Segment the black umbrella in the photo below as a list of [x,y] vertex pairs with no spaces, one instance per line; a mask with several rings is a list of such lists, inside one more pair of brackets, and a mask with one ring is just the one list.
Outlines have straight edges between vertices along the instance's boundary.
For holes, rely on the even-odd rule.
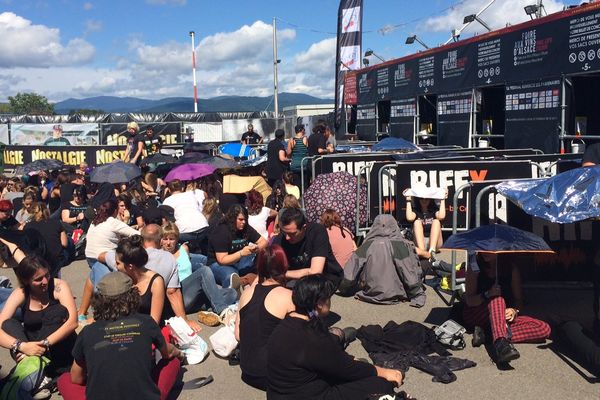
[[120,160],[97,167],[90,173],[90,181],[97,183],[127,183],[141,175],[141,171],[139,167],[134,164],[124,162]]
[[199,163],[211,165],[218,169],[227,168],[234,168],[239,167],[239,163],[234,160],[218,156],[214,156],[216,157],[210,157],[203,160],[199,161]]
[[211,156],[205,153],[195,152],[193,153],[187,153],[180,157],[178,161],[180,164],[195,163],[202,163],[203,161]]
[[64,168],[65,165],[63,161],[52,159],[40,159],[16,168],[15,175],[26,175],[32,172],[57,170]]
[[152,164],[173,164],[178,162],[178,160],[172,156],[166,155],[159,153],[157,153],[143,159],[140,164],[141,166]]

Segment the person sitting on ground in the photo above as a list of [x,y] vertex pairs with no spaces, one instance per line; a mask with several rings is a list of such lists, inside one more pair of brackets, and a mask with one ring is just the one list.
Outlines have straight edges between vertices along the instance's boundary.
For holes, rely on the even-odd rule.
[[272,188],[272,193],[266,198],[265,206],[276,211],[280,211],[283,206],[283,201],[287,193],[285,183],[281,180],[277,180],[274,184]]
[[478,253],[476,257],[472,257],[466,275],[466,282],[465,305],[463,312],[464,321],[467,327],[474,328],[473,343],[475,347],[481,345],[489,334],[485,330],[491,329],[491,337],[499,363],[507,363],[520,357],[519,353],[512,343],[542,343],[550,336],[551,330],[549,325],[542,321],[526,316],[519,315],[519,309],[522,304],[522,297],[520,289],[520,275],[516,266],[509,268],[498,264],[497,254]]
[[343,226],[340,215],[334,209],[326,209],[321,216],[320,223],[326,228],[332,250],[335,257],[342,269],[357,247],[352,232]]
[[240,285],[240,277],[254,270],[254,259],[257,251],[266,247],[267,241],[252,227],[248,225],[248,214],[245,208],[239,205],[233,205],[228,211],[221,222],[212,233],[209,239],[209,247],[207,263],[210,267],[218,284],[224,287],[232,287],[237,289]]
[[32,218],[32,214],[31,209],[35,201],[35,195],[31,192],[24,194],[22,201],[22,208],[16,213],[15,218],[18,222],[22,225],[26,224]]
[[294,196],[298,199],[300,199],[300,190],[298,186],[294,184],[294,177],[291,171],[286,171],[283,175],[282,179],[285,184],[285,186],[287,194],[290,194]]
[[178,180],[174,180],[168,183],[168,188],[171,194],[164,200],[163,204],[172,207],[175,212],[175,221],[180,233],[180,240],[184,242],[189,242],[192,247],[201,242],[205,234],[208,223],[202,212],[202,203],[196,195],[195,191],[184,191],[185,187],[182,181]]
[[14,209],[12,202],[10,200],[6,200],[2,199],[4,200],[0,200],[0,229],[17,230],[20,226],[19,222],[14,218],[12,214]]
[[246,205],[248,212],[248,224],[252,227],[267,241],[269,236],[267,229],[267,221],[271,218],[275,218],[277,214],[276,211],[264,206],[264,200],[262,194],[253,189],[247,193],[246,200]]
[[334,339],[320,319],[329,313],[331,301],[335,288],[329,280],[320,275],[310,275],[299,280],[293,288],[292,300],[296,310],[288,314],[275,328],[268,341],[268,357],[267,361],[268,377],[267,399],[272,400],[297,399],[318,399],[363,400],[375,395],[394,394],[394,387],[402,384],[403,376],[401,371],[383,368],[355,359],[336,344]]
[[127,193],[122,193],[117,197],[118,205],[118,212],[117,219],[118,219],[134,229],[140,229],[144,227],[144,222],[140,208],[132,204],[132,200],[131,196]]
[[146,268],[148,261],[148,254],[144,248],[143,243],[143,238],[139,235],[135,235],[128,238],[121,239],[115,251],[116,257],[116,264],[117,270],[127,275],[132,281],[134,287],[137,288],[140,295],[140,301],[138,312],[142,314],[150,315],[157,324],[162,325],[163,323],[162,317],[165,298],[165,284],[161,275]]
[[[19,249],[15,248],[15,261],[19,262],[18,267],[14,270],[21,287],[12,292],[0,313],[0,345],[5,348],[10,349],[17,362],[21,361],[25,356],[45,356],[50,359],[50,364],[45,368],[45,373],[48,377],[53,378],[68,370],[72,361],[71,352],[76,339],[77,315],[74,298],[68,283],[58,278],[51,278],[49,267],[43,259],[37,256],[26,256]],[[21,312],[21,319],[17,320],[14,316],[19,308]]]
[[176,261],[182,288],[184,305],[187,313],[192,313],[202,309],[210,309],[214,311],[201,311],[198,316],[199,320],[207,326],[217,326],[221,321],[225,310],[237,301],[238,295],[235,289],[218,287],[211,269],[205,265],[206,257],[199,254],[191,254],[185,244],[178,245],[179,233],[175,224],[169,223],[162,228],[161,248],[172,254]]
[[73,192],[73,200],[63,204],[61,208],[61,219],[67,229],[70,229],[70,234],[76,229],[88,230],[89,224],[86,220],[85,213],[88,207],[85,192],[81,187],[76,187]]
[[[95,322],[83,328],[72,351],[74,359],[70,373],[63,374],[58,381],[58,389],[65,400],[102,399],[125,400],[133,397],[148,400],[165,400],[175,384],[183,355],[181,351],[165,341],[159,326],[150,316],[137,313],[140,302],[140,296],[131,279],[121,272],[113,272],[102,278],[98,285],[98,291],[94,296],[93,304]],[[162,359],[156,365],[152,345],[160,352]]]
[[308,275],[323,274],[337,289],[343,277],[343,270],[334,257],[325,227],[317,223],[308,223],[304,214],[300,209],[289,208],[284,211],[279,221],[281,233],[273,238],[273,243],[281,245],[285,252],[289,262],[289,268],[286,274],[287,280],[296,280]]
[[286,209],[291,208],[302,210],[299,200],[294,196],[288,193],[284,198],[282,208],[279,210],[274,222],[273,235],[276,235],[280,233],[279,221],[283,213]]
[[257,270],[258,278],[257,283],[252,285],[242,293],[239,304],[238,315],[236,319],[236,338],[239,342],[240,350],[240,365],[242,372],[241,378],[247,384],[263,391],[267,390],[267,342],[274,329],[285,316],[294,310],[291,290],[285,288],[285,275],[288,265],[285,253],[280,246],[272,245],[259,252],[257,256]]
[[[435,260],[434,255],[441,246],[443,241],[441,227],[446,215],[445,200],[441,199],[438,204],[432,199],[415,197],[413,202],[412,196],[406,196],[406,220],[413,224],[414,239],[417,247],[417,254],[422,258]],[[429,248],[427,251],[425,240],[426,235],[429,237]]]

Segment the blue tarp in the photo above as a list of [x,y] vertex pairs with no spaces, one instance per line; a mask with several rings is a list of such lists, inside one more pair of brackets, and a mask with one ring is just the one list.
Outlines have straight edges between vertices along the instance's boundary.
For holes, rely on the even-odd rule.
[[384,139],[372,146],[372,151],[394,151],[403,150],[408,151],[421,150],[418,146],[406,140],[399,138],[390,137]]
[[600,217],[600,166],[578,168],[558,174],[550,178],[520,181],[509,181],[496,185],[497,191],[515,203],[528,214],[556,223],[570,223]]

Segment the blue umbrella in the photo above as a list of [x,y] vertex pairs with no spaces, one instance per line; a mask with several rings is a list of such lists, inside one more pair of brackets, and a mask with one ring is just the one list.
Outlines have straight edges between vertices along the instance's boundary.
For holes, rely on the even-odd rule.
[[392,137],[389,137],[384,139],[372,146],[372,151],[400,151],[398,150],[410,151],[421,150],[418,146],[404,139]]
[[528,214],[556,223],[571,223],[600,216],[600,166],[578,168],[561,173],[546,179],[504,182],[495,186],[497,191],[515,203]]
[[507,225],[497,224],[491,224],[478,227],[465,232],[458,233],[451,236],[445,242],[442,247],[445,249],[458,250],[466,250],[470,252],[505,253],[532,252],[554,253],[553,251],[543,239],[533,233],[524,231]]

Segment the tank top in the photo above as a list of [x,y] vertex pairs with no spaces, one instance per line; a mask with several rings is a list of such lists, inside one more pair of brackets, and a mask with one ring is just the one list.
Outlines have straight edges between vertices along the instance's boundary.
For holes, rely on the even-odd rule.
[[178,273],[180,281],[182,281],[188,277],[192,274],[192,266],[190,258],[187,252],[183,246],[179,246],[179,255],[176,260],[177,264]]
[[152,277],[144,294],[141,293],[139,306],[138,311],[141,314],[150,315],[151,310],[152,298],[152,293],[151,289],[155,279],[161,275],[155,273]]
[[291,159],[290,169],[293,171],[301,171],[301,165],[302,159],[308,156],[308,150],[307,146],[303,143],[303,138],[294,138],[295,145],[292,150]]
[[280,285],[263,286],[259,284],[255,286],[253,295],[249,302],[240,310],[240,364],[243,374],[258,378],[267,376],[267,342],[272,332],[281,320],[268,312],[264,305],[267,295]]
[[68,318],[68,310],[59,301],[54,298],[54,279],[50,279],[48,286],[49,302],[48,306],[42,310],[34,311],[30,309],[31,296],[28,288],[25,288],[25,301],[22,307],[22,312],[24,329],[27,336],[30,340],[42,340],[61,326]]

